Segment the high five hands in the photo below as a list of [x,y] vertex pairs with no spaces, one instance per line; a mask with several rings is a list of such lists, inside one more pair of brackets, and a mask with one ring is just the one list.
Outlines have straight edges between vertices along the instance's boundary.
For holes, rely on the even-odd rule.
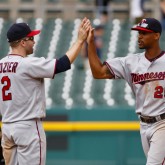
[[93,39],[94,41],[94,29],[91,25],[91,24],[90,20],[85,17],[82,21],[79,27],[78,34],[78,39],[82,44],[86,39],[87,43],[88,43],[92,41]]
[[82,43],[87,39],[88,33],[90,29],[91,25],[90,20],[85,17],[82,21],[79,27],[78,34],[78,40],[81,44]]

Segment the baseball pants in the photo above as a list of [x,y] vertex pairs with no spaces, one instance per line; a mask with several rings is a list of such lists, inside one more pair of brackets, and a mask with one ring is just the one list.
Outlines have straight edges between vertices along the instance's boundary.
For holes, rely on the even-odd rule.
[[144,152],[147,158],[147,161],[146,165],[165,165],[165,120],[161,120],[161,121],[151,124],[147,124],[142,122],[140,123],[140,127],[141,139]]
[[12,123],[3,123],[2,128],[2,141],[3,155],[5,160],[5,164],[8,165],[45,165],[46,159],[46,138],[44,130],[42,125],[42,121],[38,120],[21,121]]

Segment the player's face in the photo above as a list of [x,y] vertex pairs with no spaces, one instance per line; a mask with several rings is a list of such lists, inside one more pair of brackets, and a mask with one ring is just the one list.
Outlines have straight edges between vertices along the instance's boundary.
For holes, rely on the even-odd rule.
[[28,37],[24,39],[24,42],[27,42],[25,43],[26,45],[25,47],[26,55],[28,55],[33,53],[33,47],[35,43],[34,38],[35,37]]
[[138,40],[138,45],[140,49],[147,49],[151,47],[152,47],[155,42],[155,34],[157,33],[151,33],[147,32],[139,31]]

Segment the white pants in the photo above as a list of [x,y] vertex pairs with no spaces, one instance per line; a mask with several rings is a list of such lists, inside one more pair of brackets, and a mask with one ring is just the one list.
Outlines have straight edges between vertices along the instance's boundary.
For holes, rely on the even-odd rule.
[[141,138],[143,149],[147,158],[147,162],[146,165],[165,165],[165,120],[162,120],[153,124],[148,124],[141,122],[140,125],[141,125],[140,128]]
[[31,120],[27,121],[22,121],[11,123],[3,123],[2,128],[2,142],[3,154],[5,161],[5,165],[45,165],[46,157],[46,138],[42,123],[40,120]]

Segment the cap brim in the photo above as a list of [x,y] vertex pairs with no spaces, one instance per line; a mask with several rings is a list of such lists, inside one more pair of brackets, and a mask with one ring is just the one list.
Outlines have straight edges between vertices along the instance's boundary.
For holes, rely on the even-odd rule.
[[154,32],[154,31],[141,27],[134,27],[130,29],[132,30],[139,31],[150,32]]
[[27,36],[29,37],[37,35],[40,33],[40,30],[34,30],[30,32]]

